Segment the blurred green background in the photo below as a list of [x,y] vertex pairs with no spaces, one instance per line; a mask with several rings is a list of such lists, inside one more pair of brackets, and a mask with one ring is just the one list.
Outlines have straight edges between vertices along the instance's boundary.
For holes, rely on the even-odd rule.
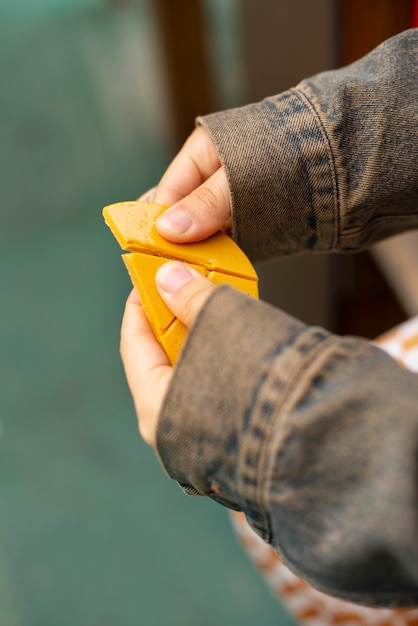
[[[136,197],[156,182],[173,155],[167,136],[167,120],[151,2],[101,2],[97,0],[2,0],[0,7],[0,186],[2,198],[0,240],[1,399],[0,410],[0,626],[216,626],[290,623],[242,551],[231,528],[226,510],[204,499],[188,498],[165,476],[151,450],[140,440],[118,353],[120,319],[130,284],[119,256],[120,251],[101,218],[103,205]],[[234,3],[219,1],[217,6],[224,13],[218,30],[221,36]]]

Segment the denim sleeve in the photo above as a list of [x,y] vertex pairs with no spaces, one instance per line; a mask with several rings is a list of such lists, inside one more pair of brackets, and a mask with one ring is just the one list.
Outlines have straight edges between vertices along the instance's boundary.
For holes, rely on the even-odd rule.
[[261,102],[199,118],[214,140],[229,180],[233,218],[233,236],[253,262],[306,251],[354,251],[401,231],[418,227],[418,29],[411,29],[385,42],[361,60],[344,68],[316,75],[286,92],[266,99]]
[[[307,326],[277,309],[223,286],[216,289],[190,331],[180,357],[159,420],[157,438],[158,455],[169,476],[180,483],[187,493],[205,495],[229,507],[243,510],[253,528],[278,551],[283,561],[299,576],[326,593],[371,606],[418,606],[418,377],[401,369],[390,357],[364,340],[333,335],[322,329]],[[352,251],[404,229],[418,227],[418,101],[417,86],[418,30],[410,30],[388,41],[360,61],[341,70],[319,74],[285,93],[255,104],[199,119],[213,136],[229,180],[233,209],[233,236],[253,261],[306,251]]]
[[167,473],[189,493],[205,495],[227,506],[243,511],[252,527],[275,548],[287,566],[313,586],[326,593],[371,606],[418,606],[418,377],[402,369],[380,349],[361,339],[335,336],[320,328],[310,327],[267,304],[223,286],[217,288],[190,331],[178,363],[159,420],[157,438],[158,455]]

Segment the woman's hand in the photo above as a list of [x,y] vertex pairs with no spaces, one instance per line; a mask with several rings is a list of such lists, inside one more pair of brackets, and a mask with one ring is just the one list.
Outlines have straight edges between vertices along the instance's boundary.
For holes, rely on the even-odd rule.
[[231,223],[231,209],[229,188],[226,174],[219,160],[215,146],[206,130],[199,125],[191,134],[166,171],[156,189],[146,193],[139,199],[148,200],[172,207],[162,215],[156,223],[157,229],[161,236],[171,241],[181,243],[203,240],[220,229],[229,231]]
[[[159,233],[168,240],[181,243],[202,240],[221,229],[226,231],[230,228],[231,212],[229,188],[225,172],[219,160],[215,146],[206,130],[200,126],[194,130],[170,165],[156,188],[146,193],[139,199],[169,205],[170,209],[165,212],[156,223]],[[141,435],[149,445],[155,446],[158,417],[172,376],[172,368],[163,349],[155,338],[136,291],[133,290],[127,300],[121,331],[121,355],[129,387],[133,397]],[[168,262],[156,273],[156,282],[161,296],[172,312],[188,327],[192,324],[201,308],[214,287],[212,283],[187,266],[177,262]]]
[[[139,431],[145,441],[152,446],[156,446],[157,421],[172,375],[173,370],[164,351],[155,338],[136,291],[133,290],[127,300],[121,331],[121,355],[129,387],[133,398],[138,420]],[[214,288],[213,284],[194,270],[179,262],[168,262],[156,273],[156,282],[160,295],[176,316],[188,327],[193,323],[201,308]]]

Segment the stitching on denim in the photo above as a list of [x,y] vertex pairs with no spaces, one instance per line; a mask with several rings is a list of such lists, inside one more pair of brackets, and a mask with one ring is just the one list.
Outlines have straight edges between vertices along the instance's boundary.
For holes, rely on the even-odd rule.
[[[258,489],[257,499],[260,503],[260,508],[266,521],[266,530],[267,540],[270,544],[273,538],[272,533],[272,527],[270,519],[268,500],[268,489],[266,489],[266,484],[271,482],[271,475],[273,471],[274,461],[270,460],[276,455],[271,455],[269,451],[273,443],[273,431],[278,420],[282,414],[284,406],[298,387],[302,372],[309,371],[309,367],[323,351],[330,344],[335,340],[335,335],[327,335],[316,344],[306,358],[302,359],[300,366],[294,374],[293,379],[288,385],[283,395],[280,399],[276,406],[276,420],[272,420],[270,427],[266,433],[266,445],[262,448],[260,456],[259,475],[266,477],[266,481],[262,480],[258,481],[259,486]],[[272,368],[274,371],[274,366],[276,359],[272,359]],[[309,328],[304,331],[309,333],[311,329]]]
[[323,137],[326,148],[329,155],[329,160],[332,177],[334,196],[336,207],[336,226],[330,250],[335,249],[338,243],[341,230],[340,207],[341,203],[338,182],[336,159],[333,151],[330,137],[313,102],[305,92],[301,88],[302,82],[297,88],[293,88],[291,91],[296,94],[299,99],[303,100],[311,111],[319,129]]

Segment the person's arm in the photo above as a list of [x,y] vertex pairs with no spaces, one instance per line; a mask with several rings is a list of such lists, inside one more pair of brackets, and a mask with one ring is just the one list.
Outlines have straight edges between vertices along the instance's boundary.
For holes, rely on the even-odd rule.
[[162,235],[175,241],[193,241],[206,236],[223,225],[232,211],[232,235],[253,261],[308,251],[355,251],[402,230],[418,227],[418,29],[411,29],[385,42],[362,59],[345,68],[323,73],[303,81],[293,89],[257,103],[199,118],[215,144],[198,128],[170,167],[157,189],[156,201],[173,204],[191,219],[189,224],[159,229]]
[[274,307],[247,297],[226,286],[216,288],[198,273],[192,273],[179,263],[167,263],[157,272],[157,285],[167,305],[190,330],[177,366],[173,369],[156,341],[137,298],[132,294],[127,304],[122,330],[122,356],[137,412],[140,432],[149,444],[154,445],[167,474],[189,494],[207,496],[224,505],[244,511],[252,527],[278,551],[286,565],[316,588],[345,599],[374,606],[406,606],[418,604],[418,494],[417,490],[418,404],[418,377],[405,371],[379,349],[360,339],[335,336],[320,328],[309,327]]
[[274,547],[291,570],[323,592],[370,606],[405,606],[418,604],[418,503],[417,482],[418,460],[418,377],[405,371],[380,349],[361,339],[335,336],[319,328],[309,327],[268,305],[223,287],[214,291],[191,329],[181,360],[174,372],[158,423],[157,450],[166,472],[190,494],[206,495],[224,505],[244,511],[251,526]]
[[[142,433],[154,445],[169,476],[179,482],[188,493],[204,495],[245,512],[251,525],[276,548],[290,568],[316,587],[328,593],[375,606],[404,606],[418,603],[418,503],[417,499],[418,393],[417,377],[403,370],[377,348],[359,339],[337,337],[323,330],[308,327],[279,310],[224,287],[215,289],[200,276],[181,283],[177,265],[177,278],[167,287],[170,272],[165,268],[158,273],[159,289],[169,308],[191,328],[181,355],[174,371],[153,338],[137,300],[128,302],[122,337],[122,353]],[[286,203],[276,189],[277,206],[270,203],[269,189],[274,177],[259,179],[262,202],[255,206],[261,217],[256,230],[253,211],[246,201],[257,196],[250,174],[259,175],[256,159],[277,153],[261,143],[258,151],[250,153],[234,130],[227,113],[224,136],[221,132],[222,115],[211,117],[211,132],[215,138],[213,120],[217,119],[216,140],[223,166],[216,165],[217,180],[227,172],[232,193],[235,236],[254,259],[307,248],[326,249],[333,243],[365,233],[371,242],[386,221],[391,232],[406,222],[416,223],[417,174],[416,161],[417,120],[415,80],[402,96],[415,89],[408,106],[411,141],[404,155],[401,146],[405,140],[405,112],[400,111],[400,141],[396,151],[376,151],[367,175],[359,164],[346,180],[348,201],[339,204],[337,191],[345,186],[328,177],[329,169],[341,157],[328,151],[336,144],[336,128],[331,142],[326,133],[311,140],[307,126],[292,125],[296,108],[285,109],[280,98],[263,106],[280,113],[276,126],[280,130],[284,152],[274,161],[276,175],[285,170],[288,155],[295,176],[280,178]],[[401,67],[400,45],[408,55],[411,74],[415,71],[417,35],[411,31],[384,45],[379,54],[381,72],[387,71],[385,51],[391,49]],[[310,107],[314,100],[320,101],[319,81],[329,82],[333,74],[304,83],[313,100],[302,105],[299,111],[316,124],[326,105]],[[361,190],[368,188],[371,212],[356,221],[350,208],[359,196],[357,211],[365,204]],[[396,195],[385,182],[378,160],[384,159],[394,187],[398,184]],[[395,215],[374,219],[389,206],[384,199],[394,199]],[[297,131],[311,149],[291,151],[291,145],[297,145]],[[281,124],[286,113],[293,131],[287,136]],[[207,170],[196,190],[213,180]],[[331,121],[340,119],[330,104],[327,115]],[[298,198],[290,214],[286,206],[292,195]],[[302,184],[319,165],[321,176],[309,177],[310,185]],[[235,140],[235,152],[225,156],[225,146],[232,146]],[[174,206],[188,208],[187,197]],[[392,88],[401,89],[394,73]],[[380,137],[395,138],[393,129]],[[328,154],[325,170],[320,156]],[[394,102],[387,97],[385,102],[390,109]],[[276,130],[268,117],[269,132]],[[297,153],[305,167],[298,168]],[[339,176],[346,176],[342,161]],[[327,218],[332,208],[338,217]],[[164,201],[164,184],[158,200]]]

